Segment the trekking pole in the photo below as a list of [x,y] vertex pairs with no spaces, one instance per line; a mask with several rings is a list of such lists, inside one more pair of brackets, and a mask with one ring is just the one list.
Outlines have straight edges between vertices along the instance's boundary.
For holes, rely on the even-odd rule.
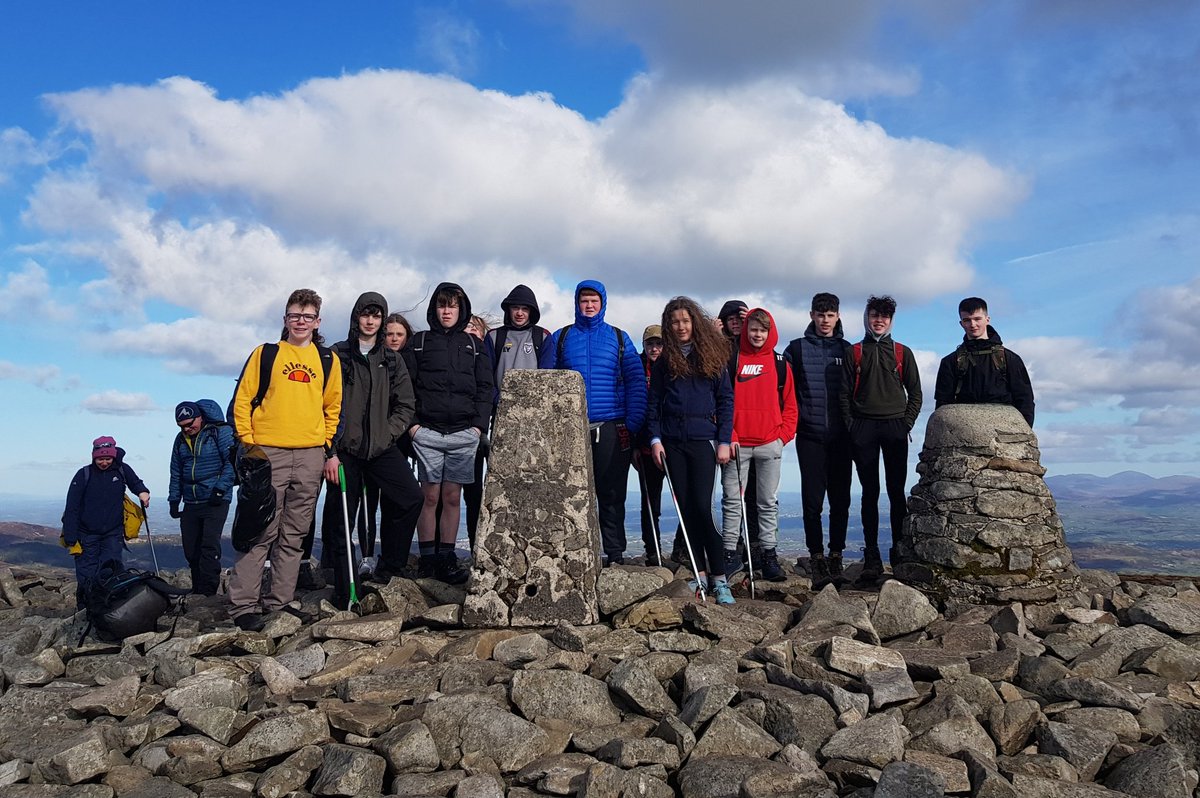
[[752,601],[755,597],[755,587],[751,548],[751,543],[746,510],[740,456],[736,455],[737,459],[737,469],[739,488],[739,497],[741,517],[741,524],[744,535],[746,551],[747,569],[750,586],[750,594]]
[[[653,509],[647,489],[647,483],[644,472],[638,468],[643,498],[650,521],[654,537],[654,546],[656,554],[660,567],[663,563],[659,536],[659,530],[654,518]],[[643,460],[642,468],[648,467]]]
[[160,576],[160,570],[155,551],[148,518],[147,508],[143,507],[142,510],[143,520],[147,534],[147,539],[149,543],[156,576]]
[[356,589],[356,576],[353,559],[353,548],[348,508],[346,484],[343,465],[339,463],[338,468],[338,474],[341,496],[345,534],[347,564],[349,583],[348,591],[349,595],[348,610],[352,610],[355,605],[359,604]]
[[706,600],[706,587],[702,582],[685,525],[681,508],[674,489],[674,484],[670,476],[664,452],[662,463],[665,476],[679,520],[680,529],[682,532],[697,584],[696,591],[696,597],[703,604]]

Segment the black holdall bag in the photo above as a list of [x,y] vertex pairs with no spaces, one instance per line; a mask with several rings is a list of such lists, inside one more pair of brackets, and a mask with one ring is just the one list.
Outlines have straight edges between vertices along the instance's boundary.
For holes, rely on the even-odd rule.
[[262,536],[266,528],[274,518],[277,510],[275,493],[271,479],[271,464],[260,448],[252,446],[241,453],[236,466],[238,483],[237,498],[231,537],[232,544],[235,550],[244,553],[250,551]]
[[187,589],[174,587],[153,573],[125,567],[117,560],[110,560],[102,565],[86,590],[85,604],[89,628],[85,629],[83,637],[93,628],[101,640],[115,642],[137,634],[156,630],[158,621],[171,607],[173,601],[189,593]]

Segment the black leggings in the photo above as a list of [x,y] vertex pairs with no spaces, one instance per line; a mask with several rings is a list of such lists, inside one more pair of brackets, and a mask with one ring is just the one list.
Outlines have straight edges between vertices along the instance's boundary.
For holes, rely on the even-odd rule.
[[[815,441],[799,437],[795,440],[800,472],[804,531],[809,554],[824,554],[822,512],[827,494],[829,502],[829,550],[831,554],[841,554],[845,547],[850,505],[851,471],[850,442],[842,435],[829,442]],[[876,466],[876,496],[878,493],[878,467]]]
[[880,493],[879,462],[882,455],[886,486],[890,507],[891,530],[893,539],[900,533],[906,513],[905,485],[907,476],[908,430],[903,419],[874,420],[870,419],[854,419],[850,430],[854,463],[862,490],[861,513],[865,542],[867,549],[878,548],[879,517],[878,502]]
[[710,441],[663,441],[670,483],[681,510],[684,529],[691,546],[695,568],[714,577],[724,575],[723,540],[713,521],[712,504],[716,467],[715,452]]

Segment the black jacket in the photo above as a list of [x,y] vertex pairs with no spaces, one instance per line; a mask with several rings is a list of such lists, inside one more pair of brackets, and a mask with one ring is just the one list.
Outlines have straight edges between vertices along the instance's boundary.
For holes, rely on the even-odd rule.
[[989,324],[987,339],[965,340],[958,348],[941,360],[935,387],[935,405],[958,403],[982,403],[1007,404],[1016,408],[1032,428],[1034,422],[1035,400],[1030,378],[1026,367],[1019,355],[1004,347],[999,334]]
[[361,352],[357,319],[364,309],[371,305],[379,306],[385,319],[388,311],[386,299],[376,292],[366,292],[358,298],[352,311],[348,338],[332,346],[342,367],[342,402],[338,433],[333,442],[334,451],[364,459],[371,459],[385,452],[407,431],[415,414],[416,402],[408,370],[400,355],[384,346],[382,329],[377,336],[375,346],[365,355]]
[[402,354],[412,380],[416,399],[416,423],[445,434],[461,431],[473,426],[486,431],[492,408],[493,387],[492,368],[483,343],[465,331],[471,316],[471,304],[464,291],[457,323],[450,329],[443,329],[437,317],[436,296],[443,288],[462,289],[453,283],[441,283],[432,295],[427,311],[429,330],[416,333]]
[[[911,430],[915,424],[922,404],[922,392],[918,368],[911,349],[894,341],[889,333],[877,341],[869,335],[860,343],[862,352],[860,364],[855,362],[854,347],[848,348],[843,370],[844,388],[839,399],[843,418],[848,428],[853,419],[891,420],[903,419],[907,430]],[[896,359],[898,346],[902,363],[898,369]]]
[[102,471],[93,463],[78,470],[73,478],[69,488],[62,520],[64,541],[68,547],[79,541],[83,534],[99,535],[106,534],[123,535],[124,512],[123,499],[127,488],[138,495],[149,490],[130,466],[124,463],[125,450],[117,447],[117,456],[109,467]]
[[845,435],[846,429],[841,412],[840,399],[843,386],[843,371],[845,359],[850,357],[851,344],[844,339],[842,324],[839,318],[830,338],[817,335],[814,323],[810,322],[803,337],[792,340],[783,353],[785,359],[791,364],[798,410],[797,437],[827,443]]

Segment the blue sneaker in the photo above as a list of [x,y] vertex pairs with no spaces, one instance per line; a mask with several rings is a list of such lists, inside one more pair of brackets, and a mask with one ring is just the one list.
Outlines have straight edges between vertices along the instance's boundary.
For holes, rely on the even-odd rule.
[[722,581],[718,583],[711,589],[719,605],[732,605],[736,603],[727,582]]

